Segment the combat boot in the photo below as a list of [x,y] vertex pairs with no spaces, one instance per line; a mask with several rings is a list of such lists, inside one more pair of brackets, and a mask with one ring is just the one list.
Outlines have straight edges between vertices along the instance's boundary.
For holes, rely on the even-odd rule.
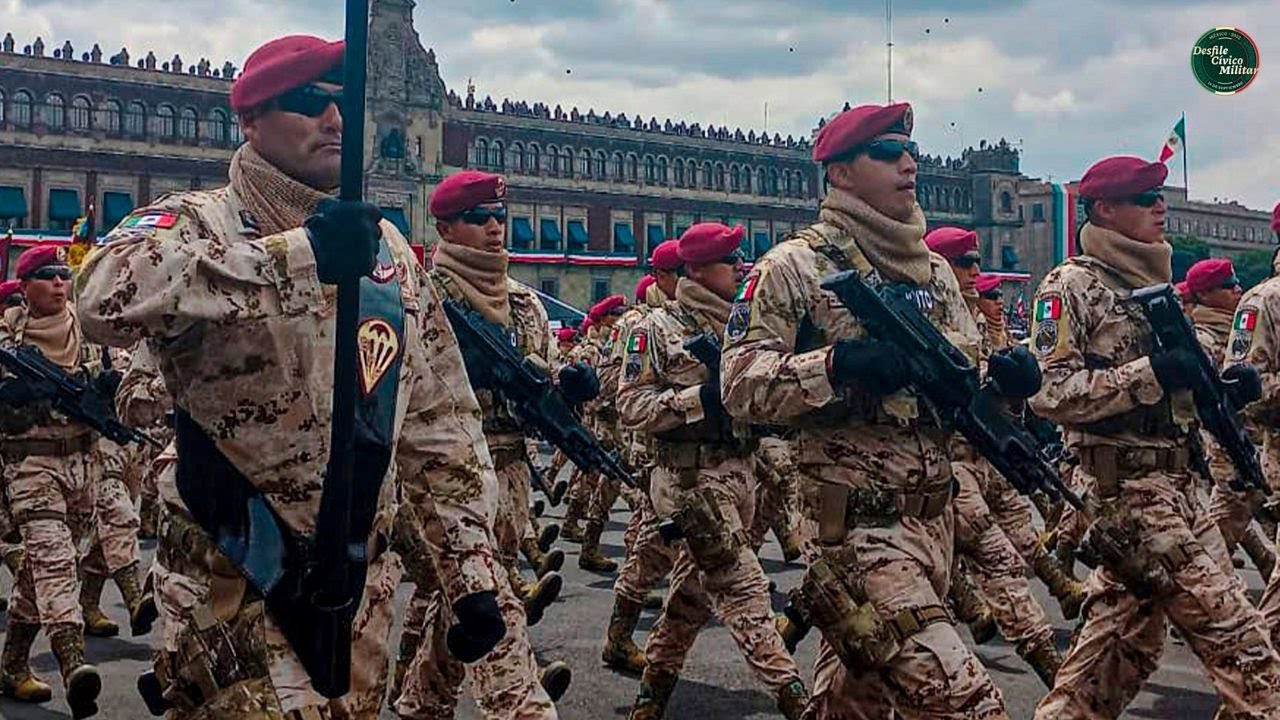
[[583,542],[584,532],[580,524],[586,511],[586,500],[571,496],[565,517],[562,523],[560,537],[567,542],[579,543]]
[[1067,576],[1076,580],[1075,571],[1075,567],[1077,552],[1077,544],[1060,536],[1053,546],[1055,548],[1054,553],[1059,565]]
[[59,624],[49,627],[49,638],[51,647],[60,667],[66,692],[66,699],[75,720],[92,716],[98,713],[97,699],[102,687],[101,678],[96,667],[85,662],[84,637],[80,628],[70,624]]
[[654,592],[646,595],[643,605],[644,609],[649,610],[659,610],[663,609],[665,602],[665,598],[662,594]]
[[572,670],[564,661],[554,661],[541,670],[540,679],[540,684],[553,702],[558,702],[564,695],[572,681]]
[[603,524],[597,521],[591,521],[586,524],[578,565],[582,569],[594,572],[611,573],[617,571],[617,563],[601,554],[599,547],[601,535],[603,530]]
[[1058,602],[1064,619],[1073,620],[1078,617],[1086,596],[1086,592],[1083,584],[1064,573],[1060,564],[1041,548],[1037,548],[1033,569],[1038,578],[1044,583]]
[[40,629],[40,624],[24,623],[9,618],[3,650],[0,654],[0,694],[23,703],[47,703],[52,697],[52,688],[34,675],[29,666],[29,659],[31,647]]
[[1254,528],[1250,527],[1246,531],[1240,543],[1242,547],[1260,573],[1264,581],[1268,581],[1274,568],[1276,557],[1274,552],[1257,532]]
[[403,688],[403,683],[409,667],[422,643],[423,637],[420,632],[414,632],[402,631],[398,655],[390,682],[387,701],[389,709],[394,710]]
[[539,548],[544,553],[549,551],[559,537],[561,529],[559,525],[555,523],[548,523],[539,533],[536,541]]
[[619,595],[615,595],[615,602],[607,633],[606,642],[602,655],[604,665],[616,670],[637,675],[642,673],[646,664],[645,654],[635,643],[633,637],[641,611],[641,605]]
[[968,626],[975,644],[985,644],[996,637],[998,630],[990,610],[984,600],[980,597],[971,577],[967,571],[961,569],[954,574],[948,596],[951,606],[957,617]]
[[787,720],[799,720],[807,707],[810,699],[802,680],[796,678],[779,689],[777,696],[777,708]]
[[157,538],[157,533],[159,509],[159,504],[155,499],[149,500],[144,499],[141,503],[140,512],[140,523],[138,533],[138,538],[142,540],[153,540]]
[[100,607],[100,600],[107,577],[93,573],[84,573],[81,584],[80,601],[84,623],[84,635],[101,638],[118,636],[120,627],[104,614]]
[[643,674],[636,699],[628,716],[628,720],[660,720],[663,716],[667,705],[678,681],[678,673],[646,667]]
[[1050,638],[1029,648],[1018,648],[1018,653],[1032,668],[1047,688],[1053,689],[1056,675],[1062,663],[1062,656],[1051,638]]
[[136,637],[148,634],[158,616],[158,610],[152,593],[148,590],[144,591],[139,580],[137,563],[132,563],[114,573],[113,579],[117,585],[130,615],[131,636]]
[[531,584],[522,587],[527,626],[533,626],[539,623],[543,617],[545,610],[557,599],[563,584],[563,577],[557,572],[551,572]]
[[9,570],[15,580],[20,572],[25,554],[25,550],[23,545],[14,543],[7,546],[2,558],[0,560]]
[[549,499],[551,506],[556,507],[560,505],[569,488],[568,482],[564,480],[559,480],[553,485]]
[[799,644],[806,636],[810,627],[796,620],[785,611],[775,616],[775,627],[781,637],[788,652],[794,655]]
[[525,558],[534,569],[538,578],[545,577],[548,573],[560,570],[563,566],[565,556],[562,550],[555,549],[545,553],[540,549],[535,539],[530,536],[521,540],[520,549]]

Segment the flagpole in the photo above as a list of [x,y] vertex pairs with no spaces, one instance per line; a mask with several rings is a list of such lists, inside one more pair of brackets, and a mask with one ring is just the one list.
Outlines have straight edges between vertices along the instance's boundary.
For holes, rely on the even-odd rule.
[[1183,161],[1184,189],[1188,202],[1190,200],[1189,193],[1188,170],[1188,155],[1186,137],[1185,112],[1181,115],[1181,121],[1183,128],[1183,145],[1182,149]]

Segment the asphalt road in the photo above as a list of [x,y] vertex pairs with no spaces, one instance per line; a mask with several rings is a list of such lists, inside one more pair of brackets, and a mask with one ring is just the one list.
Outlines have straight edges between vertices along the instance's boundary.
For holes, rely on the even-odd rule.
[[[532,630],[534,646],[543,661],[566,660],[575,672],[573,684],[559,705],[560,715],[568,720],[624,718],[634,697],[637,680],[612,673],[600,665],[599,653],[612,606],[612,578],[579,570],[576,564],[578,545],[561,543],[567,554],[565,588],[560,600]],[[715,622],[703,631],[687,662],[666,717],[674,720],[693,718],[780,718],[770,695],[754,680],[727,631]],[[1172,718],[1192,720],[1213,718],[1218,701],[1191,651],[1171,638],[1162,657],[1161,666],[1129,708],[1125,718]],[[104,720],[128,720],[149,717],[134,688],[135,677],[149,665],[150,648],[146,638],[88,639],[87,658],[98,666],[105,683],[98,717]],[[999,640],[979,648],[979,655],[1002,689],[1012,719],[1030,718],[1044,689],[1032,671],[1024,665],[1011,646]],[[58,685],[56,663],[43,636],[37,643],[32,666],[56,686],[53,701],[37,707],[0,699],[0,718],[19,720],[45,720],[70,717]],[[777,547],[770,542],[762,553],[765,569],[783,590],[800,581],[801,569],[783,564]],[[627,516],[620,501],[604,536],[604,552],[621,561],[622,535]],[[1060,618],[1056,605],[1036,583],[1032,584],[1059,631],[1059,643],[1064,647],[1071,625]],[[812,680],[812,665],[817,643],[815,632],[798,648],[798,661],[808,683]],[[105,606],[109,615],[127,627],[127,617],[113,586],[109,586]],[[458,717],[469,720],[480,717],[465,697]],[[1256,571],[1244,570],[1248,585],[1259,593],[1262,583]],[[640,629],[645,632],[658,614],[646,611]],[[547,517],[560,517],[564,507],[549,509]],[[786,598],[774,595],[775,608],[780,609]],[[402,587],[399,602],[406,601],[408,586]],[[8,576],[0,584],[7,593]],[[143,547],[149,560],[152,547]],[[392,653],[399,641],[392,638]],[[396,717],[388,710],[383,718]]]

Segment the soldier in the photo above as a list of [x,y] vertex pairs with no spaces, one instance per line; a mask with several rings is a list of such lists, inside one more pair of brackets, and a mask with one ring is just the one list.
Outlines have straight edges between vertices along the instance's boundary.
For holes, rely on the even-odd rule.
[[1085,620],[1060,669],[1055,686],[1037,707],[1037,719],[1118,717],[1157,665],[1169,620],[1201,660],[1226,709],[1241,718],[1277,717],[1280,712],[1280,659],[1272,648],[1260,617],[1231,568],[1220,533],[1201,508],[1188,473],[1188,435],[1196,416],[1187,388],[1197,371],[1194,353],[1183,348],[1151,352],[1150,330],[1140,312],[1125,301],[1131,290],[1171,280],[1171,251],[1164,234],[1166,207],[1161,190],[1168,167],[1134,157],[1116,156],[1094,163],[1079,182],[1087,219],[1079,234],[1083,253],[1049,272],[1037,291],[1032,345],[1044,372],[1044,387],[1030,402],[1036,414],[1063,425],[1067,443],[1080,454],[1078,473],[1098,510],[1091,535],[1101,521],[1125,537],[1133,563],[1120,568],[1101,564],[1088,577]]
[[631,331],[617,402],[625,429],[652,434],[651,498],[657,515],[673,519],[681,534],[666,603],[647,640],[645,673],[629,720],[655,720],[662,717],[687,653],[699,631],[714,612],[730,632],[757,677],[773,691],[779,709],[787,719],[799,718],[809,700],[797,669],[773,624],[767,580],[746,536],[754,515],[755,480],[752,456],[756,445],[724,413],[717,374],[698,361],[683,344],[702,333],[720,341],[742,273],[742,257],[737,250],[745,229],[713,223],[697,223],[681,236],[678,249],[687,274],[677,283],[675,303],[653,311]]
[[25,300],[22,291],[22,287],[21,280],[15,279],[0,282],[0,311],[9,307],[24,305]]
[[[157,598],[167,625],[155,665],[157,691],[179,717],[377,717],[385,687],[392,605],[400,574],[398,557],[386,551],[397,497],[417,512],[414,531],[429,548],[455,622],[448,632],[450,649],[462,660],[475,660],[489,652],[506,633],[498,600],[510,587],[494,556],[495,475],[454,337],[431,286],[425,282],[404,238],[371,204],[334,201],[341,161],[343,43],[296,35],[272,40],[251,53],[230,92],[247,141],[232,157],[228,187],[167,195],[127,217],[86,260],[79,280],[86,335],[122,348],[146,339],[174,401],[178,452],[176,470],[160,488],[164,506],[156,564]],[[359,282],[361,311],[355,473],[367,483],[382,482],[376,498],[365,485],[357,490],[351,543],[366,546],[367,571],[352,630],[350,692],[332,701],[320,696],[284,630],[297,619],[267,608],[259,585],[271,559],[225,555],[217,539],[244,542],[248,512],[271,514],[288,547],[307,547],[313,535],[335,530],[317,525],[329,451],[334,360],[335,284]],[[237,563],[259,561],[252,573]]]
[[[1252,528],[1253,508],[1263,502],[1256,491],[1237,491],[1230,488],[1229,483],[1236,473],[1225,451],[1206,434],[1202,432],[1213,482],[1207,515],[1218,526],[1230,555],[1234,555],[1237,546],[1242,546],[1266,582],[1276,561],[1269,544]],[[1218,367],[1222,366],[1226,358],[1234,315],[1244,292],[1230,259],[1213,258],[1199,261],[1188,269],[1186,283],[1193,300],[1190,316],[1202,345]]]
[[[16,540],[17,531],[13,524],[3,492],[0,490],[0,565],[7,567],[12,575],[16,578],[20,564],[22,548],[20,542],[10,542],[11,539]],[[5,309],[22,306],[25,302],[22,293],[20,280],[14,279],[0,282],[0,319]],[[0,612],[8,609],[8,600],[0,596]]]
[[[929,717],[1005,718],[1002,696],[976,657],[965,647],[942,604],[947,592],[953,545],[952,475],[948,447],[949,433],[931,423],[928,409],[906,388],[910,380],[889,343],[867,338],[861,323],[818,283],[832,272],[856,269],[872,282],[910,283],[933,322],[974,358],[980,337],[949,267],[924,245],[925,218],[916,201],[917,145],[910,140],[911,106],[903,103],[887,106],[865,105],[843,112],[824,126],[816,140],[812,157],[824,167],[827,187],[818,222],[772,249],[752,270],[737,298],[727,327],[722,380],[725,405],[736,419],[797,426],[796,452],[807,513],[820,526],[816,559],[847,573],[866,589],[863,603],[882,619],[897,649],[877,652],[867,666],[846,667],[825,635],[853,627],[823,629],[809,718],[845,717],[856,711],[866,717],[883,717],[894,711],[907,720]],[[842,647],[861,644],[855,633],[839,639]]]

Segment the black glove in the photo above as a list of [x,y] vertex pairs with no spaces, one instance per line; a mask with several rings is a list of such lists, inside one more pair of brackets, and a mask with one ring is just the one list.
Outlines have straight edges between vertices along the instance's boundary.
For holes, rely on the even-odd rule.
[[581,361],[563,367],[558,375],[560,389],[569,403],[580,404],[591,400],[599,396],[600,388],[598,376],[593,367]]
[[1028,350],[1020,345],[993,352],[988,358],[987,375],[995,392],[1001,395],[1021,399],[1029,398],[1037,393],[1041,387],[1042,381],[1041,371],[1035,358]]
[[721,385],[718,377],[714,377],[700,385],[699,395],[704,415],[708,420],[722,416],[725,412],[721,394]]
[[505,635],[507,630],[500,613],[496,592],[487,591],[466,595],[454,604],[453,609],[457,622],[448,629],[446,641],[450,653],[460,661],[466,663],[475,662],[489,653]]
[[1260,375],[1256,368],[1249,364],[1239,363],[1230,366],[1222,372],[1221,378],[1226,386],[1226,391],[1229,401],[1235,409],[1239,410],[1251,403],[1261,399],[1263,392],[1262,384]]
[[828,360],[828,374],[833,384],[846,385],[857,383],[869,391],[884,395],[888,395],[906,386],[911,380],[909,371],[891,344],[876,340],[845,340],[840,340],[832,347]]
[[1150,358],[1152,369],[1161,387],[1167,392],[1189,388],[1194,380],[1199,368],[1197,357],[1193,352],[1185,348],[1180,347],[1159,352]]
[[364,202],[343,201],[327,198],[318,204],[315,211],[304,224],[317,263],[317,272],[322,283],[331,284],[356,280],[368,274],[375,266],[381,232],[379,225],[382,215],[378,207]]
[[43,400],[50,399],[56,396],[56,389],[53,384],[43,381],[31,382],[15,378],[0,381],[0,404],[16,407],[22,407]]
[[121,371],[114,369],[110,369],[103,372],[94,378],[93,386],[95,390],[109,402],[113,402],[118,391],[123,377]]

